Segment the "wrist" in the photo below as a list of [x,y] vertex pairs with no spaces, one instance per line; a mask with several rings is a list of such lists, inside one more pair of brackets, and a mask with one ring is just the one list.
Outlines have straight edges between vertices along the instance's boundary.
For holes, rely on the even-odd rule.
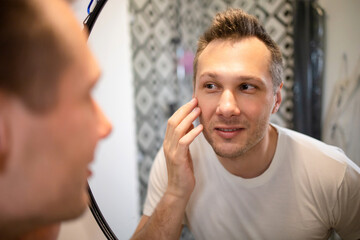
[[165,196],[168,200],[169,201],[173,201],[178,203],[179,204],[183,203],[186,205],[191,195],[192,191],[184,191],[178,190],[170,187],[169,186],[164,194],[164,198]]

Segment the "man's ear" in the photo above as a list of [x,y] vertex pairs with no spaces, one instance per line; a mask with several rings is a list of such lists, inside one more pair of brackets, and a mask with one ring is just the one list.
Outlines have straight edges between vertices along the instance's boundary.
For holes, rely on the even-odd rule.
[[278,110],[282,101],[281,90],[283,86],[283,83],[281,83],[279,87],[277,89],[275,93],[275,99],[274,106],[272,110],[272,114],[276,113]]

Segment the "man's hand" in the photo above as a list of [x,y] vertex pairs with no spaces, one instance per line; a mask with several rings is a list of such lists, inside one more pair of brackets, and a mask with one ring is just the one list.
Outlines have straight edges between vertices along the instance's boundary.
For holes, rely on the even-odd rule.
[[186,205],[193,190],[195,185],[195,179],[193,169],[192,161],[189,150],[189,146],[200,133],[203,129],[202,124],[194,128],[192,123],[200,114],[200,110],[197,106],[197,99],[194,99],[177,110],[168,121],[166,133],[163,145],[164,153],[166,159],[168,178],[168,187],[154,211],[150,217],[143,215],[135,232],[131,239],[133,240],[152,239],[160,240],[179,239],[181,232]]
[[200,114],[201,110],[197,107],[197,99],[193,98],[192,100],[177,110],[168,121],[163,147],[167,165],[168,177],[168,187],[165,194],[170,194],[176,197],[188,200],[195,186],[195,181],[192,161],[189,150],[189,146],[204,128],[201,124],[194,128],[193,122]]

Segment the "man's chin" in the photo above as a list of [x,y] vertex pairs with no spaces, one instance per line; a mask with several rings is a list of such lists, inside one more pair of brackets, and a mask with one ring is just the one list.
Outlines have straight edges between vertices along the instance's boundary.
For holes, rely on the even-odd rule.
[[245,147],[243,148],[237,143],[212,143],[211,145],[213,149],[217,156],[224,158],[228,158],[231,159],[235,158],[240,157],[246,152],[246,148]]
[[79,207],[78,210],[79,210],[78,212],[78,216],[81,216],[86,210],[90,203],[90,199],[88,191],[86,190],[83,194],[82,198],[82,202]]
[[63,219],[58,219],[61,221],[66,220],[70,220],[75,219],[82,216],[85,212],[87,208],[89,205],[90,200],[89,195],[87,191],[84,191],[81,196],[80,195],[78,199],[74,199],[72,203],[70,203],[68,209],[67,209],[63,211],[64,213],[66,212],[67,214],[63,216],[62,215]]

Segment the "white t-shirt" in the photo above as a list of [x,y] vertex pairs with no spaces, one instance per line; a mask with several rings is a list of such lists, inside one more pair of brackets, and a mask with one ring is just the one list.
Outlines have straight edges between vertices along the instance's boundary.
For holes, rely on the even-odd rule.
[[[360,168],[347,158],[340,149],[326,144],[304,135],[278,126],[274,126],[278,132],[278,139],[277,148],[273,159],[268,169],[260,176],[250,179],[245,179],[231,174],[222,166],[213,150],[201,133],[190,146],[190,150],[193,161],[196,185],[186,208],[185,220],[196,240],[260,239],[327,239],[330,235],[330,229],[334,228],[343,239],[360,239]],[[166,161],[161,148],[151,169],[147,197],[144,208],[144,214],[150,217],[166,189],[167,183]]]

